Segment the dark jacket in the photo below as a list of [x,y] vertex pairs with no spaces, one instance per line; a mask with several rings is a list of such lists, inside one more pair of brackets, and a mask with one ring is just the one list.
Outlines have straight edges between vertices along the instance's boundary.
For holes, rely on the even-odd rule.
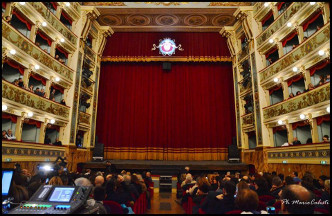
[[269,193],[271,193],[271,196],[276,197],[274,198],[279,199],[279,194],[278,196],[279,192],[283,189],[283,186],[279,187]]
[[236,209],[235,206],[235,200],[234,196],[230,195],[226,195],[222,200],[220,200],[215,197],[221,193],[216,192],[212,191],[214,192],[209,192],[209,193],[206,200],[203,203],[201,207],[203,211],[207,213],[208,214],[223,214],[229,211]]

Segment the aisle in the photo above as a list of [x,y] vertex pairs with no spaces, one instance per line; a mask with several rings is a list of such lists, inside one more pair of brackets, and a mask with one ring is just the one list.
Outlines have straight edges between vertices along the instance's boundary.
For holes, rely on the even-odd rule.
[[185,212],[181,206],[175,202],[176,198],[176,193],[167,193],[164,192],[160,193],[154,193],[154,195],[151,201],[151,209],[146,212],[148,214],[185,214]]

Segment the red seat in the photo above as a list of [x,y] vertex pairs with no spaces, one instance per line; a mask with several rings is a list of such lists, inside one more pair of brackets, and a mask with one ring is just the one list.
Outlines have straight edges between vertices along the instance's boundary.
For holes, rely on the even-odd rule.
[[265,203],[269,202],[271,200],[276,199],[272,196],[268,195],[261,195],[263,196],[259,196],[259,201],[261,201]]
[[206,212],[204,212],[200,207],[199,209],[199,214],[206,214]]
[[257,211],[266,210],[267,204],[266,206],[265,202],[259,201],[259,205]]
[[188,199],[188,203],[186,211],[186,214],[192,214],[192,209],[194,205],[192,198],[192,197],[189,196]]
[[318,190],[315,190],[313,191],[314,193],[317,197],[318,198],[320,198],[322,195],[322,191]]
[[108,209],[110,212],[110,214],[124,214],[124,213],[123,209],[119,203],[112,201],[105,200],[107,201],[103,201],[103,203],[106,209]]
[[273,206],[274,207],[276,208],[274,209],[281,209],[281,201],[278,201],[274,203]]
[[226,214],[241,214],[242,210],[233,210],[231,211],[224,213]]

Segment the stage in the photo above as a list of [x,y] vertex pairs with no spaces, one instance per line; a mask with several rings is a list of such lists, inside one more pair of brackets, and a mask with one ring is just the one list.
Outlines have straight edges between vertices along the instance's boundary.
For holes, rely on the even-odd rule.
[[[142,170],[151,171],[155,174],[177,174],[181,170],[183,170],[185,166],[189,166],[191,171],[202,172],[209,172],[218,171],[216,172],[225,171],[223,172],[230,171],[248,171],[248,165],[244,163],[230,163],[226,161],[171,161],[149,160],[110,160],[112,164],[114,164],[117,170],[117,171],[121,172],[121,170],[132,171],[136,170],[139,171],[144,171]],[[84,169],[104,170],[106,167],[106,161],[100,161],[98,162],[88,162],[82,164]]]

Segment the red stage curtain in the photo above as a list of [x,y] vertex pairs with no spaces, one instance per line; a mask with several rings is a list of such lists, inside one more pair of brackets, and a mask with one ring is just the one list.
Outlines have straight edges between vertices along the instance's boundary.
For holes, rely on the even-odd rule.
[[63,95],[64,91],[64,88],[61,87],[57,85],[53,84],[52,83],[52,87],[57,90],[61,92]]
[[264,25],[266,21],[270,19],[273,14],[272,9],[261,22],[262,22],[262,27]]
[[63,11],[62,11],[61,15],[71,24],[72,24],[72,21],[70,17]]
[[12,123],[16,123],[17,121],[17,116],[5,113],[2,112],[2,119],[10,119]]
[[273,88],[269,90],[269,94],[272,95],[274,91],[277,91],[281,88],[283,87],[280,85],[278,85]]
[[325,61],[314,66],[315,67],[310,68],[310,74],[311,76],[314,75],[317,70],[320,70],[324,68],[329,64],[330,64],[330,63],[329,59],[328,61]]
[[322,13],[322,10],[321,10],[309,20],[304,24],[303,25],[303,31],[306,31],[309,25],[315,21],[321,14],[322,16],[323,11]]
[[330,120],[330,115],[326,115],[318,117],[317,116],[316,122],[317,120],[317,125],[320,125],[324,122],[329,122]]
[[298,75],[292,78],[287,81],[289,87],[290,86],[295,82],[297,82],[300,81],[302,78],[303,80],[303,75],[301,74]]
[[173,63],[171,72],[163,72],[161,63],[104,63],[101,68],[98,105],[97,126],[96,134],[101,142],[107,147],[139,147],[184,148],[219,148],[226,147],[232,143],[232,137],[236,135],[232,67],[230,63]]
[[31,24],[25,19],[27,18],[25,18],[17,12],[16,13],[15,8],[12,12],[12,14],[16,16],[21,22],[25,23],[29,31],[30,29],[31,31]]
[[56,47],[58,51],[65,55],[66,58],[68,58],[68,53],[59,46]]
[[43,39],[47,41],[48,45],[51,46],[52,42],[52,40],[45,35],[44,34],[43,32],[39,31],[38,30],[38,35]]
[[282,46],[285,47],[285,45],[286,45],[288,41],[292,40],[296,35],[297,37],[297,32],[295,31],[289,35],[283,42],[282,40]]
[[34,125],[38,128],[42,127],[41,126],[41,122],[31,119],[28,119],[28,121],[24,121],[25,124]]
[[177,46],[181,44],[184,51],[179,51],[177,48],[173,56],[208,56],[231,57],[227,45],[226,38],[221,37],[219,33],[210,32],[206,33],[180,32],[140,32],[134,33],[118,32],[108,39],[103,56],[162,56],[159,53],[159,49],[152,51],[153,44],[159,45],[159,39],[169,38],[174,39]]
[[286,126],[279,126],[277,127],[273,127],[273,134],[274,134],[279,131],[287,130]]
[[36,80],[41,81],[44,86],[46,86],[46,79],[37,74],[31,73],[31,77],[32,77]]
[[278,11],[280,10],[282,6],[285,2],[280,2],[277,7]]
[[11,67],[17,69],[18,69],[20,74],[24,75],[24,68],[20,65],[13,61],[9,60],[5,61],[5,63],[6,63]]
[[265,54],[266,59],[268,59],[269,56],[278,50],[278,48],[276,47],[274,48],[273,48]]
[[308,121],[301,121],[299,122],[292,123],[292,129],[294,130],[298,127],[302,127],[310,124],[309,123]]

